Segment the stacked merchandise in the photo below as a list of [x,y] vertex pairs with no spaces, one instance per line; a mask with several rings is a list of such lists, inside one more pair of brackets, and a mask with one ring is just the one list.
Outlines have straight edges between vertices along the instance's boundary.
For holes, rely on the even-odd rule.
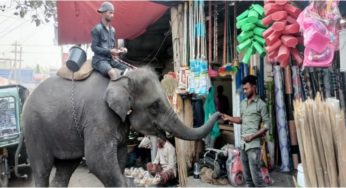
[[263,34],[263,36],[265,39],[267,47],[266,48],[267,56],[270,62],[279,62],[282,67],[286,67],[289,63],[290,55],[292,55],[295,60],[300,65],[303,61],[301,56],[296,48],[299,42],[299,25],[296,20],[299,15],[301,10],[295,7],[286,1],[276,1],[274,2],[266,1],[264,7],[266,17],[262,21],[263,25],[268,26],[272,24]]
[[262,24],[260,20],[264,17],[264,11],[262,6],[257,4],[253,4],[250,8],[239,15],[236,19],[237,20],[236,27],[242,31],[237,37],[238,44],[237,48],[238,54],[246,50],[246,51],[242,60],[243,63],[248,64],[250,60],[251,55],[255,54],[257,52],[262,58],[265,54],[264,45],[265,45],[265,41],[262,36],[264,31],[266,27]]
[[130,169],[126,168],[124,171],[124,174],[127,179],[128,186],[132,187],[137,186],[147,187],[150,186],[156,186],[160,183],[161,179],[161,178],[159,175],[153,176],[147,171],[146,171],[142,168],[137,168],[131,167]]
[[[284,1],[276,1],[266,0],[264,7],[265,17],[262,21],[263,25],[270,27],[263,34],[267,45],[266,50],[268,62],[273,63],[273,68],[275,88],[275,100],[276,122],[281,160],[281,171],[289,171],[293,166],[296,170],[299,159],[299,152],[298,141],[295,122],[296,118],[294,115],[293,100],[305,100],[316,97],[319,91],[324,99],[333,97],[339,99],[341,103],[342,108],[345,104],[342,90],[343,86],[343,75],[339,72],[342,64],[339,60],[339,53],[335,50],[339,50],[339,34],[337,22],[340,18],[340,14],[338,8],[338,1],[314,1],[301,12],[298,8],[294,7],[294,2]],[[304,56],[298,51],[301,47],[305,47],[301,51]]]
[[294,101],[295,113],[295,122],[297,126],[297,130],[301,157],[304,171],[305,183],[306,187],[342,187],[346,186],[346,153],[343,145],[346,141],[345,137],[346,133],[345,120],[344,114],[339,107],[339,101],[328,99],[323,102],[319,94],[318,94],[315,100],[309,99],[304,102],[300,100]]
[[[275,94],[275,105],[277,136],[281,159],[281,164],[280,171],[287,172],[291,170],[293,161],[293,166],[296,170],[299,161],[298,150],[298,145],[296,135],[293,113],[293,105],[292,101],[295,96],[300,96],[301,94],[300,82],[298,75],[299,71],[297,66],[303,64],[303,59],[297,48],[296,48],[300,41],[299,25],[296,20],[301,12],[301,10],[292,5],[291,2],[285,1],[265,1],[264,10],[265,16],[262,20],[262,24],[269,27],[263,34],[266,45],[265,50],[267,54],[267,60],[271,63],[279,63],[279,65],[274,65],[273,67]],[[294,59],[297,65],[290,66],[291,57]],[[292,78],[292,71],[295,75],[294,80]],[[281,66],[285,68],[283,72]],[[295,80],[295,84],[291,83]]]

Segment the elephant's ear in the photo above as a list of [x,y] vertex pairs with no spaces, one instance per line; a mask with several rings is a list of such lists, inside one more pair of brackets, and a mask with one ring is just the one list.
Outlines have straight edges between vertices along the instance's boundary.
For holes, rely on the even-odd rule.
[[130,94],[129,89],[128,82],[124,80],[125,81],[111,81],[110,82],[105,94],[105,99],[109,107],[121,118],[122,122],[125,122],[127,114],[131,111],[132,98]]

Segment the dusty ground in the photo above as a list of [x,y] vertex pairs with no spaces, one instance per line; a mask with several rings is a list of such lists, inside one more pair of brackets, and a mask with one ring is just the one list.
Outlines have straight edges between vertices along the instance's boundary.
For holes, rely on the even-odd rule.
[[[72,177],[70,182],[69,187],[103,187],[102,183],[92,174],[91,174],[87,168],[88,167],[80,166],[74,173]],[[271,186],[276,187],[294,187],[293,179],[291,174],[280,173],[276,171],[275,171],[271,173],[271,176],[274,180],[274,184]],[[14,178],[10,180],[9,186],[14,187],[30,187],[34,186],[34,183],[31,176],[30,178],[26,180],[20,179],[16,179]],[[193,177],[189,177],[187,186],[192,187],[215,187],[215,185],[204,183],[199,180],[194,179]],[[52,174],[53,175],[54,174],[54,170],[53,169]],[[231,185],[227,185],[228,187]]]
[[[274,180],[274,184],[270,186],[273,187],[295,187],[294,183],[293,182],[292,176],[291,174],[276,172],[278,171],[275,171],[270,173],[271,177]],[[189,187],[215,187],[216,185],[205,183],[201,182],[198,178],[197,180],[192,177],[189,177],[187,185]],[[225,187],[229,187],[232,185],[225,185],[227,186],[222,186]]]
[[[92,174],[91,174],[87,168],[88,167],[81,166],[76,169],[76,170],[73,174],[70,181],[69,186],[70,187],[103,187],[102,183]],[[9,183],[9,186],[12,187],[30,187],[34,186],[34,182],[32,178],[32,176],[30,176],[30,178],[26,180],[24,179],[11,179]],[[51,172],[51,177],[54,177],[55,170],[53,168],[52,174]]]

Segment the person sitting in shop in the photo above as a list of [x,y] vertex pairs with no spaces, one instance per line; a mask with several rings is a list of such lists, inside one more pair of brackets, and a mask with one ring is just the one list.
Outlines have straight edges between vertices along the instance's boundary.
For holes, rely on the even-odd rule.
[[157,146],[158,146],[157,154],[153,162],[147,164],[147,168],[148,172],[152,174],[152,175],[159,174],[161,178],[161,180],[160,184],[164,185],[170,180],[175,179],[177,174],[176,169],[176,155],[174,146],[168,141],[167,142],[166,138],[160,138],[160,136],[157,140],[158,144]]
[[224,90],[224,89],[222,85],[218,85],[220,86],[217,86],[217,92],[216,105],[219,112],[226,114],[228,114],[229,108],[229,104],[228,97],[223,94]]

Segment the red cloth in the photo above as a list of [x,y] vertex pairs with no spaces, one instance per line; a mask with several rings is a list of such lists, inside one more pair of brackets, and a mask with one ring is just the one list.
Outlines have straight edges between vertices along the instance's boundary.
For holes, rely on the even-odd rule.
[[157,173],[161,172],[162,170],[161,166],[158,164],[147,163],[146,168],[147,166],[147,170],[150,174],[155,175]]
[[158,164],[147,163],[146,168],[147,166],[147,170],[150,174],[154,175],[158,173],[160,175],[161,179],[160,184],[164,185],[165,184],[170,180],[175,178],[173,171],[170,170],[166,171],[163,172],[161,166]]
[[[83,44],[91,42],[91,30],[96,24],[100,22],[101,18],[97,10],[99,8],[103,1],[57,1],[58,29],[58,45],[67,44]],[[115,7],[115,12],[112,24],[116,31],[116,39],[134,39],[146,31],[147,27],[159,19],[166,11],[169,8],[160,4],[148,1],[111,1]]]

